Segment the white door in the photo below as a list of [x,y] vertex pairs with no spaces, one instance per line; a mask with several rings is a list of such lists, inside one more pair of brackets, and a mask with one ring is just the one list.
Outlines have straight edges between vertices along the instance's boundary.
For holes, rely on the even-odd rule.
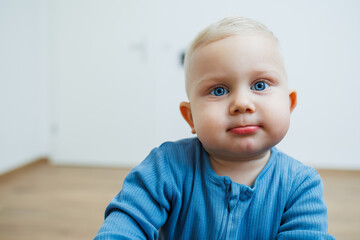
[[152,37],[153,15],[152,11],[148,11],[150,2],[146,0],[129,1],[96,1],[78,0],[76,1],[50,1],[49,6],[49,73],[50,83],[52,131],[51,140],[51,158],[53,162],[61,164],[98,165],[108,165],[131,166],[141,161],[155,145],[156,131],[156,88],[151,51],[149,51]]

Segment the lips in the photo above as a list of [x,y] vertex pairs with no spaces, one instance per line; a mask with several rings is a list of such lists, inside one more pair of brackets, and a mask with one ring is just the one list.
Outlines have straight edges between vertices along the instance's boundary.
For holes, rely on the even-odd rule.
[[260,126],[256,125],[250,125],[246,126],[240,126],[229,129],[228,131],[234,134],[239,135],[244,135],[253,134],[257,132],[260,128]]

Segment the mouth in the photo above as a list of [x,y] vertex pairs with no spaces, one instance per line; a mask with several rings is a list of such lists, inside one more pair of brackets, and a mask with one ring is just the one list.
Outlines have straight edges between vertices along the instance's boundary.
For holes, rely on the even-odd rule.
[[256,133],[260,128],[260,126],[256,125],[250,125],[246,126],[240,126],[229,129],[228,131],[236,135],[247,135]]

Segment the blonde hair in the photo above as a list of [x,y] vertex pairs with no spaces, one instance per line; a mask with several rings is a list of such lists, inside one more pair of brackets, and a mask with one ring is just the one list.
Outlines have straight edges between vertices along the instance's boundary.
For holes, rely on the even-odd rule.
[[273,38],[277,43],[278,41],[274,34],[264,25],[258,22],[251,19],[246,18],[237,16],[223,18],[223,19],[210,25],[199,33],[192,42],[187,50],[185,55],[184,64],[186,83],[186,90],[188,94],[188,73],[191,66],[191,59],[193,55],[196,50],[211,43],[234,35],[247,34],[255,34],[262,33],[267,35]]

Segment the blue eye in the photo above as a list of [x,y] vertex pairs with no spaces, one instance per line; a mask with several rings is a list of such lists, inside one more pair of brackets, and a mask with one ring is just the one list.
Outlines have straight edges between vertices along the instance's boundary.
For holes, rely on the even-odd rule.
[[258,81],[260,82],[256,82],[251,88],[253,90],[258,91],[262,91],[268,88],[269,86],[270,85],[262,81]]
[[229,92],[226,88],[222,87],[217,87],[213,89],[210,93],[212,95],[217,96],[221,96],[229,93]]

